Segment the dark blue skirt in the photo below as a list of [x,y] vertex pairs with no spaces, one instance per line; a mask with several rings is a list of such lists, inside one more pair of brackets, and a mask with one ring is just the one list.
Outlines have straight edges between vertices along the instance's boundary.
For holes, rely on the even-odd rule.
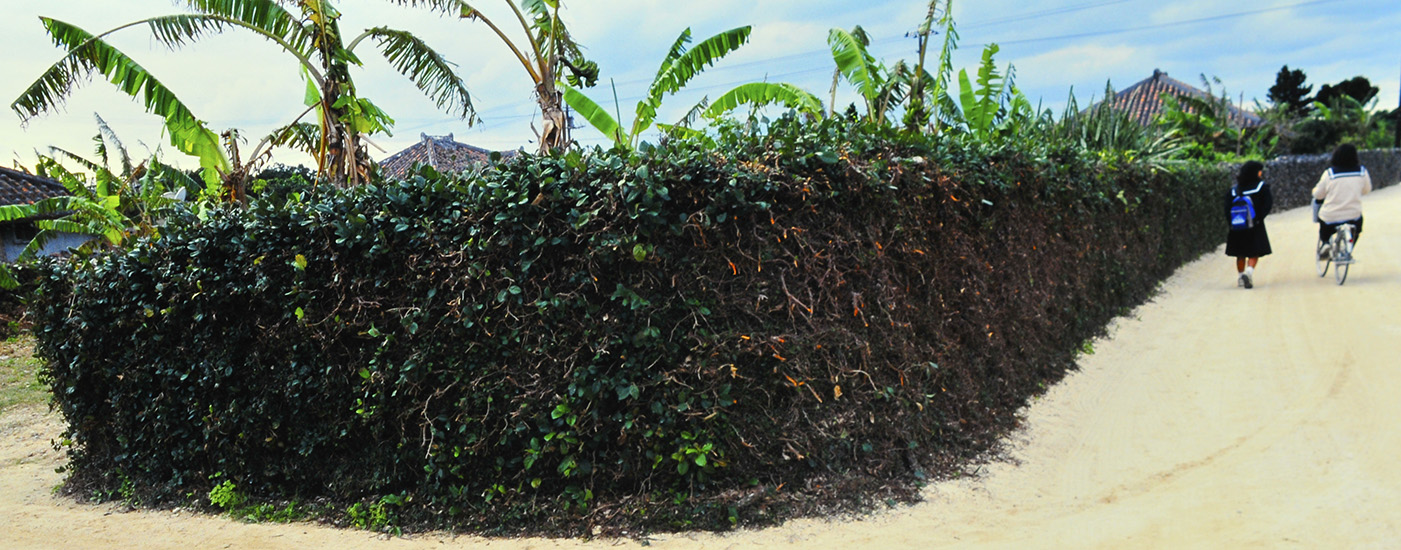
[[1263,220],[1252,228],[1238,231],[1232,231],[1228,232],[1225,254],[1234,257],[1256,258],[1271,254],[1272,250],[1265,225]]

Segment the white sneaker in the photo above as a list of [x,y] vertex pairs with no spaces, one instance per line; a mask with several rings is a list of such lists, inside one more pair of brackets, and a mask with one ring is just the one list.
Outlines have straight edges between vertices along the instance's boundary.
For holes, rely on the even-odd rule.
[[1244,287],[1249,288],[1248,278],[1245,273],[1240,273],[1238,277],[1238,287]]

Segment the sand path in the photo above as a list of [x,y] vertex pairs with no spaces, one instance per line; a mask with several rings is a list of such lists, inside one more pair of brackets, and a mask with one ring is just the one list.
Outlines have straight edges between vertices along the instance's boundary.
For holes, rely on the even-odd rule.
[[[1401,188],[1393,187],[1367,197],[1368,227],[1346,286],[1316,276],[1310,257],[1314,229],[1305,210],[1286,211],[1267,220],[1276,252],[1262,261],[1254,291],[1235,287],[1233,262],[1216,252],[1183,268],[1167,282],[1156,300],[1116,323],[1110,338],[1095,343],[1096,353],[1083,358],[1080,368],[1025,410],[1025,428],[1013,436],[1013,462],[990,464],[977,479],[955,480],[927,488],[926,502],[853,519],[797,520],[778,528],[722,534],[660,535],[649,540],[652,547],[684,549],[774,547],[817,549],[890,548],[1376,548],[1401,546],[1401,290]],[[426,535],[384,540],[374,534],[308,525],[249,525],[226,519],[172,512],[125,512],[117,508],[76,503],[52,496],[62,458],[47,445],[60,429],[55,417],[24,408],[0,416],[0,548],[494,548],[513,549],[641,547],[633,540],[492,539]]]

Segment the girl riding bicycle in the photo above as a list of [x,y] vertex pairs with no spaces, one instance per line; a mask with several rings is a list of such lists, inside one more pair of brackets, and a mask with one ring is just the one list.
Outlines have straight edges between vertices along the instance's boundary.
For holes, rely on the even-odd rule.
[[[1349,144],[1339,145],[1333,154],[1329,169],[1325,171],[1312,191],[1315,202],[1323,201],[1317,209],[1317,220],[1319,224],[1319,238],[1321,243],[1327,243],[1340,225],[1348,223],[1355,227],[1352,240],[1355,244],[1362,231],[1363,223],[1361,197],[1372,191],[1372,182],[1366,168],[1361,165],[1356,146]],[[1329,252],[1326,246],[1320,246],[1320,258]]]

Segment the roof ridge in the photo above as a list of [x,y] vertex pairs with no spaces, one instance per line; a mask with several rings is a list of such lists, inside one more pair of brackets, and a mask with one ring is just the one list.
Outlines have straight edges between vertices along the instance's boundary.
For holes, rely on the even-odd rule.
[[[1197,99],[1216,99],[1215,95],[1194,87],[1184,82],[1171,77],[1165,72],[1155,68],[1151,76],[1115,93],[1106,99],[1118,109],[1127,111],[1141,123],[1147,124],[1154,115],[1162,110],[1162,106],[1159,97],[1162,93],[1178,96],[1185,96]],[[1227,112],[1226,116],[1234,123],[1250,126],[1260,124],[1263,120],[1259,115],[1231,102],[1229,97],[1225,97]]]
[[512,151],[495,151],[455,141],[453,133],[443,136],[430,136],[425,133],[420,133],[420,141],[384,158],[379,164],[386,174],[396,177],[404,177],[415,163],[429,165],[441,172],[460,172],[470,165],[490,164],[492,155],[499,153],[503,158],[511,157]]

